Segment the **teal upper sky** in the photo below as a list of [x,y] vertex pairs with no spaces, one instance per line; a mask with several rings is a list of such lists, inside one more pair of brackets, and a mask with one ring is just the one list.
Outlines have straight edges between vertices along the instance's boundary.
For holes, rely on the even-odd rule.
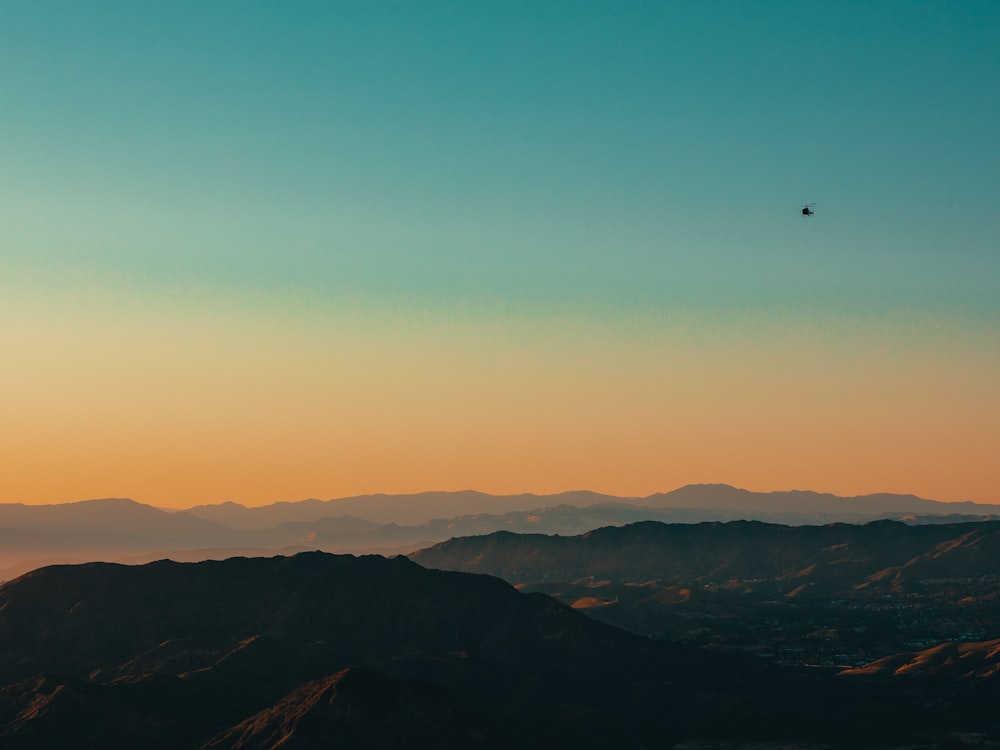
[[313,2],[0,0],[0,501],[54,502],[89,497],[129,497],[174,507],[230,499],[257,504],[282,499],[467,488],[499,493],[583,489],[638,496],[696,482],[721,482],[757,490],[805,488],[849,495],[887,491],[998,502],[996,460],[1000,447],[1000,8],[998,0],[831,2],[465,0]]
[[[266,3],[262,2],[84,3],[6,2],[0,5],[0,264],[0,283],[57,294],[82,284],[115,292],[190,289],[234,299],[263,294],[283,299],[365,299],[383,304],[553,307],[823,309],[878,314],[887,307],[941,310],[997,323],[1000,301],[1000,3],[906,2],[632,2]],[[811,219],[798,214],[806,201],[818,204]]]

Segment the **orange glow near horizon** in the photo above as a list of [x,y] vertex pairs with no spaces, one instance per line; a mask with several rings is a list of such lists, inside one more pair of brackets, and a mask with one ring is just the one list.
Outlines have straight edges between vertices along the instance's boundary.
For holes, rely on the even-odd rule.
[[0,503],[55,503],[119,496],[167,508],[233,501],[249,505],[374,493],[476,490],[496,494],[589,490],[633,498],[697,483],[723,483],[758,491],[801,489],[847,495],[893,491],[940,500],[1000,502],[1000,226],[994,134],[1000,131],[1000,101],[989,84],[1000,76],[1000,3],[866,3],[863,24],[853,3],[771,7],[768,3],[444,3],[397,12],[378,3],[310,3],[291,14],[275,3],[131,3],[127,14],[94,13],[86,3],[0,2]]
[[[360,330],[347,319],[291,327],[243,321],[232,315],[149,318],[111,324],[92,311],[56,325],[51,320],[20,328],[15,348],[32,351],[4,391],[2,502],[51,503],[117,495],[168,508],[231,500],[251,506],[310,497],[471,489],[497,494],[585,489],[621,496],[643,496],[692,483],[721,482],[759,491],[807,489],[845,495],[890,492],[917,494],[931,499],[998,502],[994,457],[1000,454],[1000,400],[995,363],[976,338],[885,347],[879,337],[816,336],[816,331],[770,325],[747,337],[720,333],[709,323],[662,323],[628,335],[565,321],[493,324],[447,321],[424,327],[390,320]],[[947,347],[966,347],[952,359]]]

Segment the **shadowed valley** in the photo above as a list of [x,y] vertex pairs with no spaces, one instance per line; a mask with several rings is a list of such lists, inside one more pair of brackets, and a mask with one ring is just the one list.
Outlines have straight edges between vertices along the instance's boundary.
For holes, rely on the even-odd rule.
[[693,645],[705,652],[755,655],[765,661],[813,669],[856,684],[874,684],[915,697],[923,705],[963,717],[952,729],[976,727],[978,741],[987,736],[1000,742],[1000,729],[991,709],[1000,693],[1000,522],[918,525],[879,520],[865,525],[784,526],[754,522],[684,524],[640,523],[620,528],[610,527],[572,537],[500,533],[451,540],[410,555],[424,566],[496,574],[526,592],[544,592],[597,620],[646,636]]
[[[899,521],[793,526],[754,521],[673,523],[650,521],[598,528],[572,536],[502,532],[450,539],[403,557],[336,555],[320,552],[187,563],[164,560],[142,565],[95,563],[41,567],[0,586],[0,743],[5,748],[103,747],[164,749],[509,747],[654,748],[762,747],[771,742],[802,748],[1000,747],[1000,727],[992,715],[1000,693],[1000,521],[949,523],[942,513]],[[104,530],[105,539],[135,539],[134,518],[169,518],[154,542],[179,533],[232,535],[257,534],[243,508],[221,508],[229,525],[188,512],[171,514],[116,500],[122,514]],[[602,502],[592,506],[455,517],[454,525],[509,522],[593,523],[623,508]],[[368,518],[322,516],[279,523],[291,535],[343,522],[361,536],[379,525]],[[53,524],[63,506],[49,506],[46,528],[98,533],[102,525],[86,515],[109,505],[76,508],[83,516]],[[308,515],[327,512],[317,501],[293,509]],[[740,499],[742,492],[724,488],[719,497]],[[271,509],[253,523],[272,523]]]
[[[828,678],[771,665],[750,657],[704,653],[689,647],[645,639],[594,621],[540,594],[524,594],[493,577],[429,570],[407,560],[308,553],[295,556],[184,564],[164,561],[137,567],[100,563],[42,568],[0,587],[0,737],[5,748],[85,746],[171,748],[275,747],[274,737],[287,737],[282,747],[324,748],[340,741],[352,747],[499,747],[515,741],[521,746],[642,747],[704,736],[859,740],[874,737],[884,716],[906,717],[912,707],[895,700],[872,715],[870,700]],[[852,719],[850,731],[827,714],[831,702]]]

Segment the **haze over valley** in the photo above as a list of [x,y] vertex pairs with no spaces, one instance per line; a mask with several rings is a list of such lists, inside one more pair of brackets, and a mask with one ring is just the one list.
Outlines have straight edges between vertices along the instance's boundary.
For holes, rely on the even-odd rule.
[[898,518],[910,524],[1000,518],[1000,505],[937,502],[911,496],[883,494],[849,498],[811,492],[755,493],[723,485],[693,485],[641,498],[621,498],[589,492],[570,492],[547,496],[532,495],[496,496],[475,492],[359,496],[325,501],[311,500],[247,507],[234,503],[196,506],[182,511],[158,509],[122,498],[36,506],[0,503],[0,580],[11,578],[43,563],[100,561],[142,562],[165,558],[182,561],[303,551],[405,553],[454,537],[502,531],[572,535],[605,526],[648,520],[685,523],[747,519],[789,524],[855,523],[884,518]]
[[[57,748],[82,743],[108,748],[221,749],[324,748],[335,742],[359,748],[574,747],[589,748],[837,748],[992,747],[1000,743],[994,711],[1000,688],[1000,520],[988,520],[996,507],[963,505],[961,522],[941,504],[910,497],[838,498],[810,493],[759,495],[724,486],[697,486],[624,505],[586,492],[558,497],[594,504],[456,517],[452,524],[595,524],[611,513],[807,514],[862,513],[861,522],[788,525],[757,520],[625,521],[572,535],[503,530],[449,539],[403,555],[336,555],[318,551],[230,557],[231,551],[190,548],[175,557],[218,557],[198,563],[163,560],[135,566],[99,562],[41,567],[0,585],[0,738],[5,748]],[[253,510],[230,505],[168,513],[122,500],[36,508],[36,543],[88,539],[119,548],[189,536],[192,542],[319,530],[328,522],[363,541],[386,525],[350,516],[322,516],[343,501],[294,503]],[[538,499],[461,493],[443,498],[497,511]],[[15,538],[31,515],[23,506],[0,506],[20,527],[2,526],[5,542]],[[200,516],[225,513],[233,527]],[[384,497],[387,508],[414,498]]]

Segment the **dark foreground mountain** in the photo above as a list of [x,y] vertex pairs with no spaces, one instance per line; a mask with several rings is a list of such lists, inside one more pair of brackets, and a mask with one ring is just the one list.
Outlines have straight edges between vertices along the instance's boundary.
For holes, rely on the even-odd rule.
[[352,667],[329,677],[306,683],[272,706],[263,710],[205,744],[204,750],[238,747],[245,750],[287,749],[317,747],[383,748],[475,748],[489,745],[488,731],[482,721],[455,692],[435,683],[393,678],[370,668]]
[[785,740],[850,747],[899,744],[920,738],[944,739],[955,729],[979,730],[979,724],[943,705],[931,715],[907,695],[862,677],[849,683],[826,671],[782,668],[745,655],[723,655],[639,637],[596,622],[541,594],[522,594],[497,578],[424,569],[409,560],[312,554],[187,564],[164,561],[141,566],[94,564],[42,568],[0,587],[0,746],[6,748],[222,748],[571,747],[671,747],[689,740]]

